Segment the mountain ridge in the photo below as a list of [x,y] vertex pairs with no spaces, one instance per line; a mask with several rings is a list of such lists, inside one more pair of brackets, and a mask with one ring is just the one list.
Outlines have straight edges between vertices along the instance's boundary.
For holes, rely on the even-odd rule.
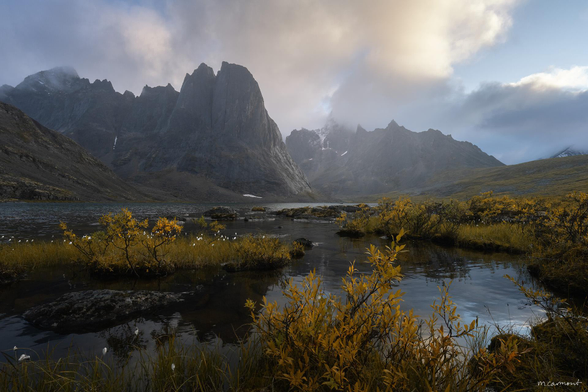
[[41,125],[13,106],[0,102],[0,199],[91,201],[144,200],[150,197],[134,189],[119,178],[103,164],[70,139]]
[[156,188],[170,187],[169,181],[163,178],[164,173],[179,172],[170,178],[181,178],[184,187],[172,183],[178,198],[219,197],[223,200],[238,200],[245,193],[260,194],[268,198],[312,198],[311,189],[304,175],[290,157],[277,126],[267,112],[259,86],[249,71],[245,67],[224,62],[216,75],[204,62],[191,75],[187,73],[179,93],[171,85],[155,87],[145,86],[138,97],[127,91],[122,94],[115,91],[111,83],[105,79],[90,83],[88,79],[79,78],[75,70],[58,68],[31,75],[15,88],[5,87],[0,90],[0,98],[18,107],[45,126],[53,128],[75,140],[126,180]]
[[354,132],[347,128],[336,123],[331,117],[320,131],[294,130],[286,139],[286,143],[292,156],[306,174],[313,188],[325,194],[341,196],[354,196],[383,193],[424,186],[430,178],[441,172],[450,170],[500,166],[504,164],[493,157],[486,154],[476,146],[468,142],[459,142],[437,130],[432,129],[422,132],[413,132],[398,124],[393,120],[384,128],[378,128],[370,133],[359,125]]

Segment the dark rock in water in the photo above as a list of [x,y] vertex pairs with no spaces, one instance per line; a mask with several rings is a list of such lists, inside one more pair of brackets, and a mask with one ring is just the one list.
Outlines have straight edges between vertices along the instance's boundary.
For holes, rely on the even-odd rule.
[[208,210],[203,213],[204,216],[209,217],[216,220],[220,220],[231,221],[237,219],[238,215],[237,211],[231,208],[227,207],[213,207],[212,209]]
[[292,242],[297,243],[298,243],[304,246],[305,248],[310,249],[313,247],[313,242],[305,238],[301,237],[301,238],[296,239]]
[[74,333],[100,330],[133,319],[141,314],[184,301],[184,298],[194,294],[193,292],[187,293],[179,293],[147,291],[91,290],[68,293],[49,303],[36,306],[24,313],[23,317],[38,328],[51,330],[62,333]]

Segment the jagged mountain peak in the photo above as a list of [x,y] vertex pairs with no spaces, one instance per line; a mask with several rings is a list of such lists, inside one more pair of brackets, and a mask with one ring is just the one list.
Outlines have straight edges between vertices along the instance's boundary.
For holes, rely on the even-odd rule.
[[459,142],[437,130],[432,129],[422,132],[414,132],[409,130],[392,120],[386,128],[379,128],[369,132],[358,125],[355,133],[342,126],[333,126],[334,119],[329,119],[323,128],[313,131],[294,131],[286,139],[287,146],[292,157],[300,166],[314,188],[326,194],[341,196],[376,194],[422,186],[437,174],[445,171],[485,167],[502,166],[501,162],[483,152],[469,142]]
[[[73,88],[54,93],[41,88],[34,88],[14,94],[7,89],[6,100],[16,105],[40,122],[71,137],[116,171],[122,177],[144,183],[172,186],[179,194],[201,198],[206,189],[215,189],[224,195],[233,193],[288,197],[310,192],[310,188],[303,174],[289,155],[278,128],[267,112],[259,85],[247,68],[239,65],[223,62],[217,74],[203,62],[190,74],[186,74],[179,93],[169,84],[164,87],[145,87],[137,98],[131,93],[119,94],[108,80],[97,80],[91,85],[87,79],[79,79]],[[27,83],[41,86],[33,75],[27,79]],[[185,184],[170,184],[172,178],[181,179]]]
[[167,94],[165,93],[170,94],[177,93],[177,92],[169,82],[166,86],[161,86],[151,87],[147,85],[144,86],[140,95],[140,97],[143,97],[155,94],[161,94],[159,93]]
[[[401,127],[393,118],[387,126],[386,129],[392,129],[401,128]],[[404,128],[403,126],[402,128]]]

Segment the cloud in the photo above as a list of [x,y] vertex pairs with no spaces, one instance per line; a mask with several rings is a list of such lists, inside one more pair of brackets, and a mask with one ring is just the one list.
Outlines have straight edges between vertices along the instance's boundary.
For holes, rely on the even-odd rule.
[[9,38],[0,41],[0,53],[6,54],[0,74],[9,79],[0,82],[15,84],[29,74],[58,65],[73,65],[81,76],[111,80],[117,90],[139,92],[144,84],[154,85],[171,83],[179,88],[185,74],[205,62],[217,69],[224,60],[247,66],[260,84],[269,111],[284,133],[302,126],[318,126],[331,109],[343,118],[368,125],[388,121],[399,101],[413,101],[432,92],[441,93],[452,73],[453,65],[469,58],[481,49],[503,41],[512,22],[510,15],[518,0],[417,0],[409,1],[372,0],[361,2],[350,0],[247,0],[227,0],[209,1],[179,0],[163,2],[143,1],[121,2],[107,1],[57,0],[50,2],[24,1],[4,3],[0,8],[0,33]]
[[29,74],[60,65],[72,65],[84,78],[111,80],[116,90],[139,93],[144,85],[164,85],[170,82],[179,89],[185,75],[204,61],[217,70],[223,60],[247,66],[259,83],[269,112],[285,135],[299,127],[320,127],[331,110],[336,118],[353,126],[360,122],[367,129],[385,126],[392,119],[416,131],[437,128],[462,140],[469,140],[508,163],[542,157],[570,144],[588,145],[584,124],[588,123],[584,108],[588,102],[588,67],[554,68],[508,83],[487,83],[467,95],[453,76],[454,65],[468,61],[484,49],[504,42],[513,23],[512,13],[521,0],[368,0],[361,2],[354,0],[216,0],[121,1],[105,0],[56,0],[49,2],[24,0],[0,3],[0,54],[0,83],[16,84]]
[[427,120],[452,133],[462,140],[468,140],[484,147],[485,151],[494,155],[505,163],[514,163],[547,157],[571,145],[580,149],[588,149],[588,113],[585,109],[588,105],[588,67],[573,67],[569,69],[555,68],[548,72],[533,74],[512,83],[486,83],[471,93],[462,95],[446,102],[442,110],[425,115]]
[[588,89],[588,66],[575,66],[569,69],[554,68],[551,72],[536,73],[523,78],[518,82],[510,84],[512,86],[531,86],[534,90],[555,89],[562,89],[574,91],[584,91]]
[[[423,0],[403,1],[373,0],[362,2],[351,0],[296,1],[276,0],[224,0],[205,7],[198,2],[188,1],[175,2],[168,10],[174,20],[192,35],[201,36],[205,30],[207,41],[216,43],[214,50],[206,58],[214,65],[226,60],[243,64],[250,69],[261,85],[269,111],[286,134],[293,128],[319,126],[330,110],[341,120],[373,126],[390,120],[399,102],[415,101],[424,95],[443,92],[453,71],[453,65],[467,59],[481,49],[503,41],[512,22],[510,13],[518,2],[509,0],[451,1]],[[188,25],[185,20],[197,20]]]

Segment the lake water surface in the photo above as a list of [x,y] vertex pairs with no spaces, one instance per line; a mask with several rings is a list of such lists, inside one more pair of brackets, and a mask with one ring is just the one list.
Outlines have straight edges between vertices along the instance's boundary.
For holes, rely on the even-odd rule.
[[[249,298],[260,303],[263,297],[283,304],[282,282],[290,278],[299,283],[313,270],[322,277],[325,290],[333,294],[341,294],[340,286],[351,261],[356,260],[356,267],[363,272],[370,272],[370,265],[360,262],[366,259],[365,250],[371,244],[382,246],[389,245],[389,241],[375,236],[358,239],[341,238],[335,233],[338,229],[335,223],[297,220],[266,214],[262,216],[249,215],[249,220],[226,222],[225,234],[240,235],[251,233],[277,236],[288,242],[303,237],[315,242],[313,249],[281,271],[228,273],[215,270],[180,272],[159,280],[131,280],[103,281],[91,279],[76,267],[38,269],[22,281],[0,289],[0,351],[9,350],[14,346],[31,348],[40,352],[49,346],[56,347],[54,355],[60,355],[71,345],[84,351],[99,353],[105,346],[123,361],[136,345],[153,350],[155,338],[174,331],[180,340],[190,342],[194,340],[233,343],[246,332],[250,317],[243,304]],[[490,254],[436,246],[428,243],[407,243],[407,252],[402,254],[399,261],[404,277],[398,287],[405,292],[402,308],[414,310],[415,314],[425,317],[431,313],[430,305],[439,295],[438,286],[451,283],[450,293],[464,321],[469,322],[477,317],[480,323],[513,327],[524,332],[528,321],[542,315],[541,310],[530,304],[512,283],[503,277],[506,273],[527,285],[535,284],[517,257],[498,253]],[[22,319],[22,313],[34,305],[53,300],[72,290],[108,289],[131,290],[191,291],[200,286],[202,293],[200,300],[140,317],[130,322],[95,333],[62,335],[38,329]],[[0,241],[62,240],[58,224],[63,221],[80,233],[90,233],[98,229],[97,221],[101,215],[128,207],[137,218],[155,218],[161,216],[198,216],[215,204],[153,203],[149,204],[81,203],[2,203],[0,207]],[[285,203],[264,205],[273,210],[309,205]],[[251,205],[230,205],[242,211],[250,211]],[[198,233],[197,227],[188,223],[184,231]],[[133,332],[137,326],[141,330],[138,338]]]

